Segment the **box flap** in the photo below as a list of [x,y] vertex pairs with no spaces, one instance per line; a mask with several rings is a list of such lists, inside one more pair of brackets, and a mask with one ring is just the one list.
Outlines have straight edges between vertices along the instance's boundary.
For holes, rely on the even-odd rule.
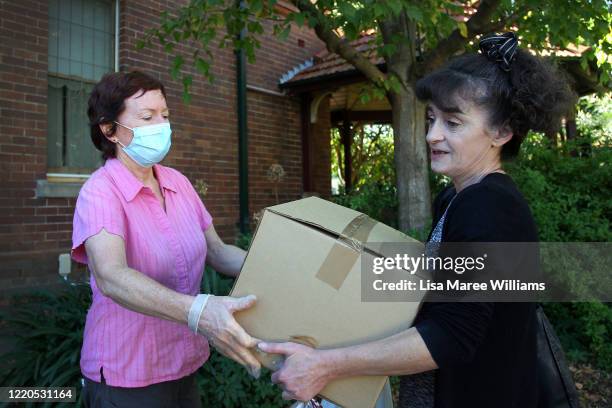
[[[266,208],[266,210],[318,228],[329,232],[336,236],[340,236],[350,223],[362,214],[359,212],[316,197],[307,198]],[[393,256],[392,255],[381,253],[381,243],[395,242],[396,243],[414,243],[418,241],[380,222],[376,222],[374,226],[370,231],[364,244],[367,249],[376,254]]]
[[326,230],[338,236],[353,219],[361,214],[356,211],[316,197],[306,198],[282,204],[266,208],[266,210],[282,215],[301,222],[315,226],[321,229]]

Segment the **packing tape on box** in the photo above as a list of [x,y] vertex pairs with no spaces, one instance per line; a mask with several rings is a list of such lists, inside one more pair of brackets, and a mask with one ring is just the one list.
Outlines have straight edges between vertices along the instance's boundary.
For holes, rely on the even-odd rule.
[[360,214],[351,221],[340,234],[316,275],[317,278],[338,290],[342,285],[348,274],[358,260],[371,231],[377,222],[366,215]]

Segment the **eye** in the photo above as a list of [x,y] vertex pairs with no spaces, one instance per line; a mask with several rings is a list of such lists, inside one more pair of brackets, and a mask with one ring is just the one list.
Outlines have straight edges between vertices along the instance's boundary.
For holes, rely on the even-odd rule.
[[149,121],[151,118],[152,117],[143,117],[143,120]]
[[451,128],[456,128],[460,126],[461,124],[457,122],[449,120],[447,121],[446,122],[448,127]]
[[426,118],[426,122],[429,124],[433,123],[435,119],[432,115],[427,115]]

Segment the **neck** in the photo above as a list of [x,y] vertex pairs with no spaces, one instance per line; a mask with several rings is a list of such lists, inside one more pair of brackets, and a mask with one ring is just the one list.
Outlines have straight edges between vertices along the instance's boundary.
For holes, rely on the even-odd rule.
[[130,171],[133,175],[145,185],[150,185],[154,184],[155,175],[154,177],[153,167],[142,167],[136,163],[119,148],[117,151],[117,159],[121,161]]
[[471,185],[479,182],[488,174],[496,172],[501,173],[505,173],[501,167],[501,163],[497,162],[497,163],[491,165],[476,172],[456,177],[452,179],[456,192],[458,193],[462,190]]

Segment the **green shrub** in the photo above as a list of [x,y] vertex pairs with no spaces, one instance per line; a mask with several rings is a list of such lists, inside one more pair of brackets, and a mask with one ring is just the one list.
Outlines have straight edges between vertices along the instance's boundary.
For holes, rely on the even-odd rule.
[[[86,314],[91,304],[91,291],[88,284],[65,284],[57,291],[39,291],[26,298],[16,298],[12,307],[0,317],[4,323],[2,336],[16,337],[15,349],[1,357],[3,362],[0,369],[0,383],[4,386],[69,386],[76,387],[79,406],[82,401],[81,373],[79,365]],[[210,359],[198,370],[197,381],[204,406],[225,407],[277,407],[283,405],[280,389],[270,383],[270,372],[263,370],[260,380],[255,380],[249,376],[244,368],[221,355],[212,348]],[[218,295],[227,295],[233,284],[233,279],[222,276],[207,266],[202,284],[202,292]],[[250,238],[244,237],[247,246]]]
[[[610,198],[612,184],[612,151],[610,140],[583,133],[583,138],[566,143],[560,147],[553,147],[550,141],[537,134],[530,135],[523,145],[518,160],[506,167],[528,201],[538,226],[540,239],[544,242],[610,242],[612,237],[610,221],[612,217],[612,202]],[[597,302],[576,303],[548,303],[544,305],[546,312],[557,331],[570,361],[577,362],[588,362],[603,369],[612,370],[612,343],[609,339],[612,335],[612,310],[610,305]],[[590,288],[609,277],[606,268],[598,268],[602,276],[596,276],[594,267],[588,275],[581,274],[574,267],[560,268],[556,273],[576,294],[588,293]],[[578,154],[586,145],[590,146],[587,154]],[[601,258],[591,257],[594,262]]]
[[573,362],[590,363],[609,372],[612,371],[612,343],[610,339],[612,332],[612,309],[610,305],[597,302],[578,302],[574,303],[550,303],[544,304],[545,311],[555,328],[569,360]]
[[[208,407],[278,407],[283,405],[280,389],[270,383],[270,371],[263,370],[259,380],[254,380],[242,366],[228,359],[211,349],[211,357],[199,370],[197,380],[202,398],[203,406]],[[202,285],[202,292],[218,295],[229,295],[234,280],[216,273],[212,268],[207,267]],[[249,234],[240,236],[238,245],[244,248],[248,248],[252,236]]]
[[[51,386],[76,387],[79,406],[82,398],[81,376],[79,364],[85,317],[91,302],[90,286],[83,284],[70,285],[65,283],[59,291],[38,291],[27,297],[20,296],[14,299],[15,305],[1,315],[1,319],[4,323],[3,334],[15,342],[15,349],[1,357],[0,382],[3,386]],[[62,406],[74,406],[73,402],[59,405]],[[51,406],[49,402],[43,406]],[[31,403],[26,406],[35,406]]]
[[397,228],[397,198],[395,185],[380,182],[363,185],[359,190],[347,195],[338,195],[333,197],[333,201],[340,205],[350,208],[363,213],[394,228]]

